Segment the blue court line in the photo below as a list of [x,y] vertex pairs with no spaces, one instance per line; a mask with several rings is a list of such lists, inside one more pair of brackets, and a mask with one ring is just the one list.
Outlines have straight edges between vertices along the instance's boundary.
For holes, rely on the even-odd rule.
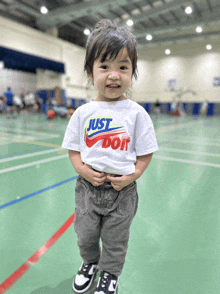
[[49,190],[59,186],[61,185],[69,182],[76,179],[79,176],[75,176],[73,177],[68,179],[55,184],[47,187],[43,189],[37,191],[27,195],[20,198],[7,203],[0,206],[0,210],[17,203],[27,199],[31,197],[35,196]]

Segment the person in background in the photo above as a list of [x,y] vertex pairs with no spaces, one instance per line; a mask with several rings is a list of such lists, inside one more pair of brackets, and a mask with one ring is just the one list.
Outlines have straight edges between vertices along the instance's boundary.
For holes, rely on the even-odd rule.
[[36,113],[40,113],[41,111],[41,107],[42,101],[38,95],[36,97],[34,108],[34,112]]
[[60,117],[62,118],[66,118],[67,116],[67,108],[64,104],[60,104],[57,111]]
[[160,103],[158,98],[155,103],[155,111],[157,118],[160,113]]
[[67,109],[67,117],[69,120],[75,111],[75,108],[71,106],[70,105]]
[[23,104],[21,99],[19,95],[15,95],[14,98],[14,105],[16,109],[17,114],[19,114],[22,108],[23,108]]
[[34,106],[36,102],[35,99],[35,94],[32,92],[30,92],[29,95],[29,101],[30,111],[33,112],[34,110]]
[[12,91],[11,92],[11,87],[8,87],[6,92],[4,92],[5,102],[6,100],[7,112],[7,116],[9,119],[10,115],[14,115],[14,111],[15,111],[14,107],[14,103],[13,99],[14,95]]
[[207,113],[208,105],[208,101],[206,100],[202,103],[200,111],[201,116],[202,115],[206,115]]
[[32,92],[28,91],[24,98],[25,104],[25,112],[26,110],[29,114],[29,112],[33,112],[34,104],[35,106],[35,96]]
[[0,99],[0,113],[5,113],[5,109],[6,111],[5,106],[5,101],[3,96],[1,96]]
[[20,89],[20,95],[19,95],[22,102],[22,113],[24,111],[26,107],[25,102],[25,96],[24,92],[25,94],[24,89]]

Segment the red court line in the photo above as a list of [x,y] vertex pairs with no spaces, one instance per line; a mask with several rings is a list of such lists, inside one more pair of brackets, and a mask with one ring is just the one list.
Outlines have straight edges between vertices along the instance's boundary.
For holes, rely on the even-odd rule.
[[52,246],[64,233],[70,226],[73,222],[75,217],[75,212],[60,228],[50,239],[33,254],[24,264],[20,267],[8,278],[0,285],[0,294],[1,294],[5,293],[8,289],[12,287],[12,285],[18,281],[31,267],[32,266],[36,264],[39,260]]

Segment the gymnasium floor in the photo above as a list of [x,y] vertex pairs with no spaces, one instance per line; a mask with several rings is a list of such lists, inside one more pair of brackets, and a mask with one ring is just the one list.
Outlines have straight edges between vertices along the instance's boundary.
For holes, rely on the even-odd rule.
[[[139,207],[131,228],[130,242],[125,267],[119,281],[118,294],[220,294],[220,143],[220,122],[219,117],[206,118],[185,116],[179,121],[174,117],[162,116],[152,117],[160,150],[156,152],[149,167],[138,181]],[[72,167],[65,150],[60,149],[63,137],[68,121],[60,119],[45,122],[41,116],[21,116],[15,119],[8,119],[0,115],[0,270],[0,293],[15,294],[73,294],[71,287],[73,279],[81,263],[72,222],[74,215],[74,191],[77,174]],[[96,282],[87,293],[94,293]]]

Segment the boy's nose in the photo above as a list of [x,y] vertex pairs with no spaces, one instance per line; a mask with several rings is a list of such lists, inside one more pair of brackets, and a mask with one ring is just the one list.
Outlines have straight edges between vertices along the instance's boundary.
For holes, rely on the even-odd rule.
[[117,72],[111,72],[109,75],[109,79],[110,79],[114,80],[119,79],[119,76]]

